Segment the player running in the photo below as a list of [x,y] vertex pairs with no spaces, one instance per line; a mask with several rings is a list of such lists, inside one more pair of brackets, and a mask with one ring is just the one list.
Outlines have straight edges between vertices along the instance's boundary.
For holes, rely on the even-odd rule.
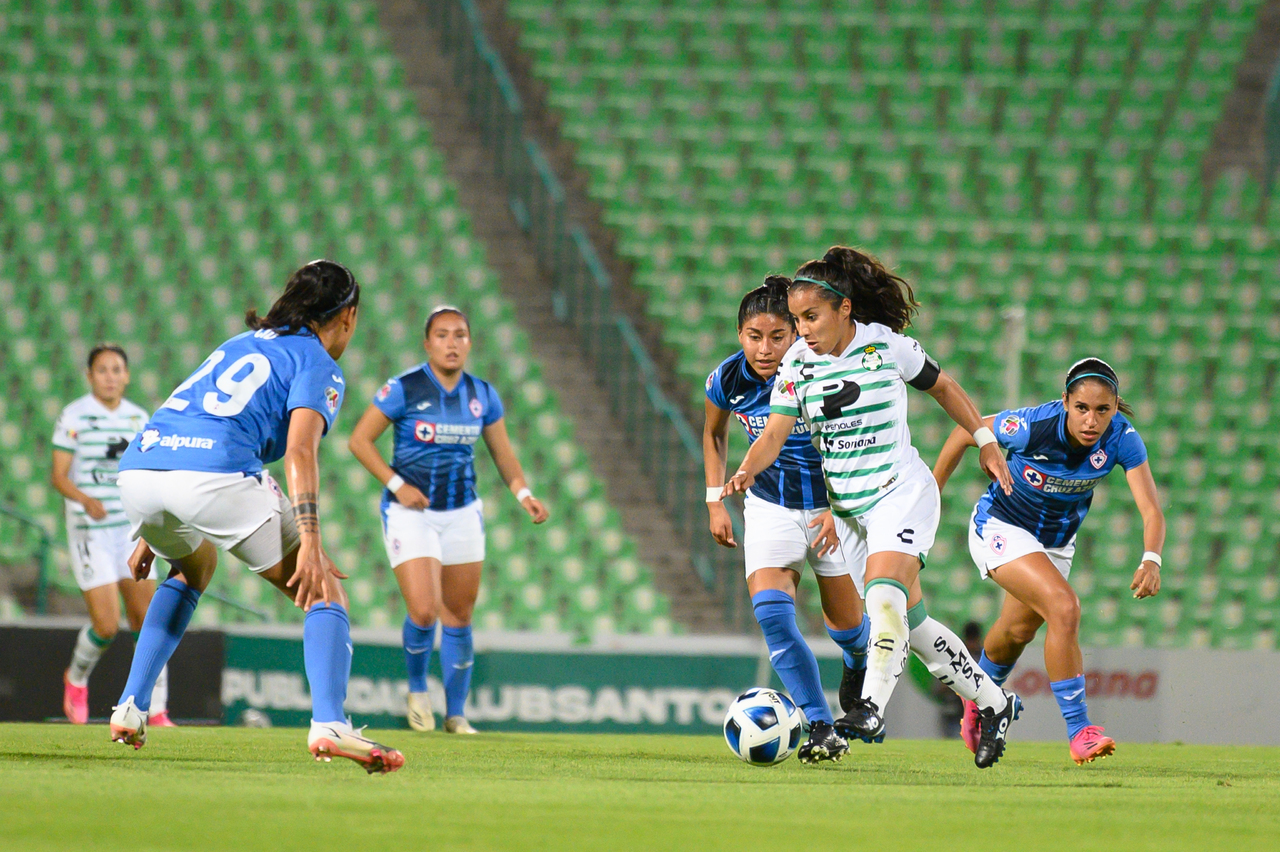
[[[979,664],[997,683],[1004,683],[1024,649],[1042,625],[1047,624],[1044,659],[1050,685],[1066,722],[1072,760],[1081,765],[1114,753],[1116,743],[1088,718],[1079,638],[1080,604],[1068,581],[1075,549],[1075,536],[1089,508],[1094,488],[1117,464],[1123,468],[1143,523],[1144,554],[1129,586],[1138,600],[1159,592],[1161,555],[1166,529],[1144,443],[1126,415],[1133,414],[1120,396],[1116,372],[1101,359],[1087,357],[1069,368],[1062,398],[1035,407],[1004,411],[983,421],[995,431],[1014,474],[1012,490],[991,487],[977,502],[970,522],[969,549],[982,577],[993,579],[1006,593],[1000,616],[987,634]],[[969,434],[957,428],[945,443],[933,471],[940,488],[944,486],[972,441]],[[973,708],[968,703],[961,729],[967,744],[974,749]]]
[[917,577],[935,537],[940,514],[937,484],[910,441],[905,384],[929,393],[958,424],[977,433],[983,469],[1004,488],[1012,488],[1009,471],[970,398],[913,340],[902,335],[918,305],[908,283],[890,273],[874,257],[846,247],[832,247],[823,258],[800,266],[789,292],[788,303],[801,337],[784,356],[771,396],[771,412],[764,429],[723,491],[725,495],[747,490],[759,474],[771,466],[800,419],[809,427],[820,452],[832,514],[848,523],[860,562],[865,561],[865,604],[870,620],[870,650],[862,692],[835,726],[839,733],[876,743],[884,738],[883,712],[905,666],[910,642],[933,673],[981,707],[981,741],[974,760],[981,769],[994,764],[1003,752],[1008,726],[1020,713],[1021,701],[985,676],[952,631],[926,616]]
[[[223,343],[171,395],[127,448],[120,464],[121,499],[135,538],[143,538],[131,560],[135,576],[144,576],[156,554],[172,563],[171,577],[158,588],[144,622],[126,685],[111,720],[111,739],[140,748],[146,741],[146,711],[153,682],[179,642],[217,565],[218,549],[227,550],[305,610],[303,651],[313,710],[307,748],[318,761],[340,756],[356,761],[370,773],[394,771],[404,764],[401,753],[365,738],[347,722],[343,710],[352,654],[346,597],[339,580],[344,578],[322,548],[318,511],[320,441],[337,417],[346,387],[338,362],[356,329],[360,288],[350,270],[336,262],[316,260],[295,271],[265,317],[250,309],[244,319],[250,330]],[[292,503],[263,467],[282,458]]]
[[[135,581],[127,564],[133,548],[128,533],[129,522],[120,504],[117,475],[120,456],[147,419],[147,412],[123,397],[130,380],[127,355],[119,345],[98,344],[88,354],[87,375],[91,392],[70,403],[61,413],[54,431],[50,483],[66,500],[66,524],[72,569],[89,611],[90,623],[81,628],[64,679],[64,714],[74,724],[86,724],[88,717],[88,681],[95,667],[118,633],[121,597],[131,630],[139,630],[156,585],[150,577]],[[151,694],[149,725],[172,726],[167,710],[167,670],[162,668]]]
[[[436,722],[427,692],[427,671],[438,617],[442,624],[440,655],[446,702],[443,728],[447,733],[475,734],[464,713],[472,673],[473,651],[471,619],[478,592],[485,552],[483,505],[475,490],[474,445],[482,437],[504,481],[536,525],[548,519],[547,508],[532,495],[507,433],[502,402],[491,385],[463,370],[472,344],[468,318],[457,308],[446,306],[431,311],[424,328],[427,361],[385,382],[353,430],[349,443],[352,453],[384,487],[381,510],[386,551],[407,606],[402,635],[409,679],[408,722],[417,731],[433,731]],[[394,456],[389,467],[374,443],[385,430],[394,425]]]

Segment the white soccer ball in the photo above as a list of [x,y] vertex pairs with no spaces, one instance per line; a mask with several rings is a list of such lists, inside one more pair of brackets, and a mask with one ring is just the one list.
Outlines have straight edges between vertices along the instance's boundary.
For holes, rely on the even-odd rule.
[[769,766],[777,764],[788,758],[800,744],[804,725],[804,714],[788,696],[768,688],[755,687],[738,696],[729,707],[723,726],[726,741],[730,749],[742,760],[752,765]]

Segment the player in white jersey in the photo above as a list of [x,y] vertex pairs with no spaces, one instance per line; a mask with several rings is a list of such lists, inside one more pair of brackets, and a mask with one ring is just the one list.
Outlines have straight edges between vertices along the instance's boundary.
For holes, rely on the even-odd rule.
[[[129,537],[129,522],[121,506],[117,482],[119,457],[149,417],[146,411],[123,397],[130,380],[127,355],[119,345],[99,344],[88,353],[87,376],[91,392],[64,407],[54,431],[50,483],[65,499],[69,552],[73,573],[83,595],[91,621],[80,630],[69,666],[64,674],[64,713],[73,724],[84,724],[88,718],[88,681],[94,668],[119,631],[121,597],[130,628],[138,632],[155,589],[154,578],[135,582],[127,563],[134,546]],[[172,726],[167,711],[167,670],[162,673],[153,691],[149,721],[152,726]]]
[[911,644],[934,646],[942,658],[924,659],[932,672],[963,694],[968,691],[981,709],[982,737],[974,762],[981,768],[994,764],[1002,754],[1008,726],[1020,711],[1020,701],[986,677],[955,634],[926,616],[917,578],[936,534],[940,511],[939,493],[931,471],[911,444],[907,422],[906,384],[931,394],[953,420],[976,435],[982,468],[1005,488],[1011,488],[1011,474],[969,395],[903,332],[918,305],[909,285],[871,256],[847,247],[834,247],[821,259],[800,266],[787,299],[801,338],[785,355],[775,382],[767,426],[725,488],[725,494],[744,491],[772,464],[798,420],[804,419],[821,456],[832,513],[847,522],[865,558],[865,606],[871,622],[868,662],[862,695],[835,724],[838,731],[871,742],[884,738],[884,710],[905,665]]

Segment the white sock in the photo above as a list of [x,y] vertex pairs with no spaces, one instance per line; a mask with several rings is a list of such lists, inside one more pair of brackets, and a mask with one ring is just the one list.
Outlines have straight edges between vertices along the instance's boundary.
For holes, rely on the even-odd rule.
[[79,632],[67,674],[68,681],[74,686],[83,687],[87,685],[91,673],[107,648],[111,645],[111,640],[104,640],[92,631],[91,625],[85,625]]
[[867,585],[865,598],[866,608],[870,623],[867,670],[864,682],[862,697],[870,700],[882,715],[907,661],[909,650],[909,629],[907,619],[907,595],[898,583],[874,582]]
[[911,649],[939,681],[948,686],[961,697],[974,702],[981,708],[1003,710],[1007,700],[1002,689],[980,668],[957,635],[944,625],[927,616],[922,623],[910,630]]
[[167,663],[162,669],[156,681],[151,694],[151,701],[149,715],[154,716],[167,711],[168,686],[167,667]]

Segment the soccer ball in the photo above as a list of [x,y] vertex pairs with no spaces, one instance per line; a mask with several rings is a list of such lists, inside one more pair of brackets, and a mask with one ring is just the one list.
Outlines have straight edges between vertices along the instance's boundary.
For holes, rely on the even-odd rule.
[[750,765],[769,766],[782,762],[790,756],[800,743],[805,716],[788,696],[767,688],[757,687],[748,690],[736,698],[729,707],[723,726],[726,742],[735,755]]

